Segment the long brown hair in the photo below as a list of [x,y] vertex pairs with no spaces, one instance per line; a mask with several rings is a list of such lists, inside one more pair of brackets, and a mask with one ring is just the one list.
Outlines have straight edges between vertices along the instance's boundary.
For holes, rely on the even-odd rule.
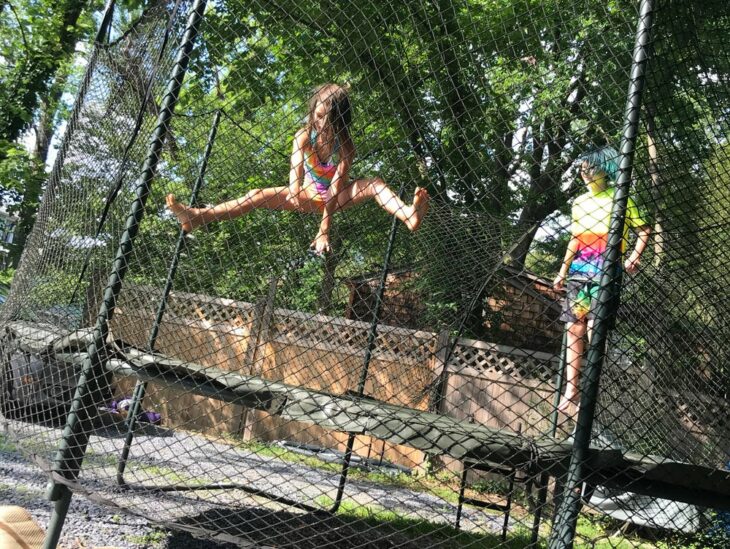
[[[350,154],[355,150],[348,130],[352,120],[352,110],[347,88],[333,83],[327,83],[317,87],[313,92],[309,102],[307,123],[305,127],[309,136],[313,128],[314,113],[319,103],[323,103],[327,110],[327,116],[323,139],[327,143],[331,143],[332,148],[336,137],[341,147]],[[315,151],[317,146],[315,143]]]

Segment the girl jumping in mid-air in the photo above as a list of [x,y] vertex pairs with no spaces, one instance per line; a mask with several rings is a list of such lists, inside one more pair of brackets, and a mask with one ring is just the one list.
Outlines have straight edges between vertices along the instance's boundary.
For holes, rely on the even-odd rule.
[[351,108],[347,90],[332,83],[317,87],[310,101],[307,123],[294,137],[289,180],[289,186],[271,187],[251,190],[242,197],[212,207],[192,208],[179,203],[172,194],[167,196],[167,204],[186,232],[211,222],[239,217],[256,208],[297,211],[307,213],[322,213],[319,231],[311,245],[318,255],[330,251],[329,235],[333,214],[370,199],[375,200],[381,208],[394,215],[412,231],[418,229],[429,207],[429,195],[424,188],[416,187],[412,205],[405,204],[380,177],[350,181],[348,175],[355,156],[355,149],[350,136]]

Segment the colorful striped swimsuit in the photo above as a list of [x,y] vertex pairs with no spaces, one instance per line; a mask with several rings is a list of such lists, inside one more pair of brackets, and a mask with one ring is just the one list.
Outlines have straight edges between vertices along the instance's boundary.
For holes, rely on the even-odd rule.
[[[316,195],[312,200],[323,208],[329,196],[329,188],[336,173],[337,167],[337,163],[331,161],[325,162],[321,162],[314,148],[317,136],[316,130],[312,129],[310,135],[309,145],[304,151],[304,181],[305,185],[313,185],[316,191]],[[335,140],[333,155],[339,150],[339,143]]]

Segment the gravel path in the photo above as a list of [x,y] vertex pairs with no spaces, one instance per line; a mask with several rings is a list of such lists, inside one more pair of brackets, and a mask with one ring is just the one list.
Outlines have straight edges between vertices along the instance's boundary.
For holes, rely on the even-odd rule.
[[[231,548],[235,545],[198,540],[186,533],[173,532],[151,524],[145,519],[117,511],[93,502],[81,496],[75,496],[72,500],[59,545],[65,549],[88,549],[94,547],[112,547],[128,549],[180,549]],[[17,505],[26,508],[44,531],[51,515],[52,505],[45,497],[47,477],[36,464],[27,460],[8,443],[0,439],[0,505]]]
[[[135,437],[126,476],[127,482],[147,489],[122,492],[115,484],[116,460],[124,442],[120,432],[101,432],[91,437],[81,479],[85,488],[94,492],[94,497],[111,503],[104,505],[75,494],[65,525],[61,543],[66,549],[108,546],[122,548],[188,549],[248,546],[271,546],[304,549],[318,547],[383,549],[393,547],[425,547],[434,544],[435,539],[406,537],[397,529],[380,526],[375,531],[371,522],[318,513],[305,513],[250,493],[255,490],[320,508],[335,497],[340,474],[291,462],[220,441],[214,441],[186,432],[161,430]],[[415,521],[424,521],[447,527],[453,524],[456,509],[452,504],[429,493],[364,481],[350,480],[344,496],[354,506],[370,505]],[[52,506],[45,498],[46,477],[37,464],[26,460],[8,440],[0,438],[0,503],[24,506],[45,530]],[[21,438],[23,448],[49,460],[60,434],[60,429],[10,421],[10,428]],[[462,524],[474,533],[499,532],[502,518],[465,507]],[[248,489],[178,491],[161,493],[148,488],[163,485],[193,485],[233,482]],[[148,517],[160,523],[216,532],[219,540],[236,541],[235,545],[197,539],[186,533],[150,524]],[[137,514],[124,513],[123,507]]]

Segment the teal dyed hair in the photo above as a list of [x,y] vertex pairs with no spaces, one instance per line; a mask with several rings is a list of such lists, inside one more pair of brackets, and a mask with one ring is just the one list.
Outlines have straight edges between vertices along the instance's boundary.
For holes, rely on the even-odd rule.
[[619,153],[612,147],[606,145],[583,154],[579,159],[579,162],[586,162],[592,168],[599,172],[605,173],[608,179],[615,182],[619,173]]

